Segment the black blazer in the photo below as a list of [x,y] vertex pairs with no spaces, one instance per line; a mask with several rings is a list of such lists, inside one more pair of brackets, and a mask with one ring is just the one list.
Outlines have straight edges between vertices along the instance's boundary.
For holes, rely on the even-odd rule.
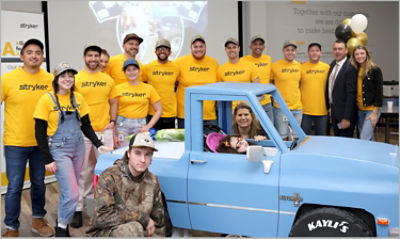
[[337,75],[334,85],[332,93],[332,105],[329,105],[329,77],[336,63],[334,60],[330,65],[330,69],[328,75],[326,86],[325,96],[328,109],[331,107],[331,117],[338,121],[345,119],[355,122],[357,121],[357,108],[356,104],[357,86],[357,81],[358,73],[356,69],[351,65],[348,58],[347,58]]
[[364,77],[362,86],[363,106],[370,106],[372,105],[376,107],[380,107],[382,106],[383,98],[383,77],[381,69],[377,66],[376,66],[372,68],[371,68],[366,77]]

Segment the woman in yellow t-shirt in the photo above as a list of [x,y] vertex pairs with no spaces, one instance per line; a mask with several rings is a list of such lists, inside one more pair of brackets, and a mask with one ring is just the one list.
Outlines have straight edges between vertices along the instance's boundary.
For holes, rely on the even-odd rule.
[[74,93],[75,75],[78,72],[72,68],[66,62],[55,67],[53,85],[54,92],[49,92],[43,95],[39,100],[36,106],[33,116],[35,120],[35,136],[45,162],[45,169],[55,174],[60,187],[60,196],[58,208],[58,214],[57,224],[55,228],[56,237],[64,237],[69,236],[68,225],[71,221],[78,202],[78,182],[81,169],[84,158],[84,146],[82,133],[91,140],[101,153],[112,149],[105,147],[97,137],[90,123],[89,114],[89,108],[82,95],[78,93]]
[[381,109],[383,101],[383,78],[381,69],[373,62],[367,48],[363,45],[359,45],[354,50],[350,60],[351,63],[358,71],[357,95],[356,99],[358,110],[358,128],[360,136],[360,139],[369,140],[373,140],[374,133],[374,129],[377,123],[381,113]]
[[[160,97],[156,91],[151,85],[144,83],[139,80],[140,72],[140,68],[138,62],[134,59],[129,59],[124,62],[123,70],[128,80],[127,82],[119,84],[116,87],[119,92],[120,97],[118,99],[118,115],[116,125],[116,132],[119,147],[127,146],[129,142],[127,139],[128,136],[142,132],[146,132],[156,124],[162,113],[162,107],[160,101]],[[146,117],[151,106],[152,106],[155,112],[149,121],[150,122],[146,122]]]

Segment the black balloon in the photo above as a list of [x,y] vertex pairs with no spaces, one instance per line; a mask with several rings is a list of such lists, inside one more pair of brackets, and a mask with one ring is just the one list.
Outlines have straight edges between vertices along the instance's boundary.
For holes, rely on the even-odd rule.
[[337,39],[345,41],[345,42],[352,37],[352,30],[350,26],[342,23],[343,24],[338,25],[335,31],[335,34]]

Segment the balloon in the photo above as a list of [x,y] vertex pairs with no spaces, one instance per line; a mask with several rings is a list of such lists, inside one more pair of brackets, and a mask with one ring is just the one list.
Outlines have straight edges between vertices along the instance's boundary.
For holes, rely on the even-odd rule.
[[367,28],[368,22],[367,18],[362,14],[355,14],[351,19],[351,25],[350,25],[353,31],[357,34],[364,31]]
[[347,42],[347,44],[348,52],[351,56],[356,46],[361,45],[362,45],[362,43],[358,38],[354,37],[350,38]]
[[358,33],[356,36],[357,40],[358,38],[364,46],[367,45],[368,41],[368,37],[366,33],[364,32],[360,32],[362,33]]
[[351,18],[346,18],[348,19],[343,20],[342,24],[343,22],[343,24],[351,26]]
[[346,42],[352,35],[352,30],[350,26],[342,23],[338,25],[335,31],[335,35],[337,39],[342,40]]

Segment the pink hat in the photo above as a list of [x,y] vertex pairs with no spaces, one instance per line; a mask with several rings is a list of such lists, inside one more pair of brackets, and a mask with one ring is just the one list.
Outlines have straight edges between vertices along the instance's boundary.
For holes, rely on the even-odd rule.
[[206,143],[209,148],[214,152],[217,153],[216,148],[217,148],[219,144],[221,139],[227,136],[224,134],[213,132],[209,134],[208,134],[206,139]]

